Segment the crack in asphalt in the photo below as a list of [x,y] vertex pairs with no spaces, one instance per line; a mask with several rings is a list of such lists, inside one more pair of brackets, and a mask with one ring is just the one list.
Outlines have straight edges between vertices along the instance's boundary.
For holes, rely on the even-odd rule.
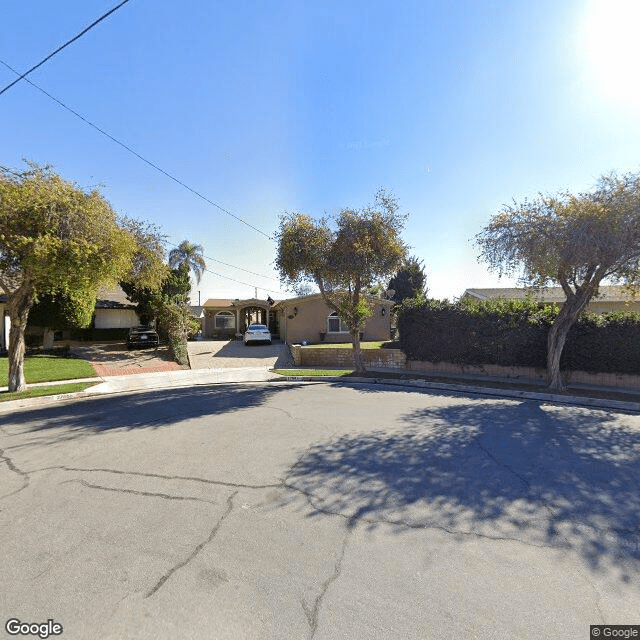
[[605,617],[600,605],[601,600],[601,596],[597,589],[595,585],[588,575],[578,563],[574,561],[574,563],[578,572],[591,588],[594,594],[594,603],[600,619],[599,624],[606,624]]
[[310,639],[314,638],[318,625],[318,618],[322,603],[330,586],[340,577],[347,544],[353,529],[347,528],[336,563],[335,563],[333,572],[322,585],[319,594],[314,600],[313,607],[309,607],[303,599],[301,599],[301,604],[309,625],[311,632]]
[[[54,466],[31,470],[29,474],[49,470],[62,470],[72,472],[99,472],[173,480],[195,481],[213,486],[229,487],[239,489],[261,490],[266,489],[285,489],[301,494],[312,509],[316,512],[338,517],[354,522],[364,522],[368,524],[386,524],[415,530],[422,529],[436,529],[452,535],[473,536],[489,540],[517,542],[526,546],[538,548],[571,548],[571,544],[564,538],[566,544],[538,544],[526,541],[514,536],[494,536],[471,530],[457,529],[433,522],[421,523],[412,523],[397,519],[348,515],[339,510],[330,509],[319,504],[314,494],[289,483],[289,475],[300,463],[299,459],[288,471],[287,477],[277,483],[261,484],[236,483],[190,476],[182,476],[98,468],[79,468],[63,466]],[[154,497],[165,497],[165,499],[206,500],[165,494],[122,489],[112,489],[98,485],[92,487]],[[601,529],[590,523],[570,520],[576,524],[582,524],[599,533],[609,532],[617,534],[636,534],[636,530]],[[478,445],[495,462],[513,472],[528,489],[529,484],[518,474],[505,465],[499,462],[483,447]],[[553,510],[540,496],[540,501],[553,518]],[[88,482],[85,486],[91,486]]]
[[149,497],[155,497],[168,500],[189,501],[194,501],[212,504],[217,504],[216,502],[202,498],[187,496],[180,496],[163,493],[151,492],[130,489],[122,488],[115,488],[92,484],[81,479],[78,483],[88,488],[89,488],[120,493],[124,493]]
[[517,472],[508,465],[499,461],[491,452],[476,440],[475,443],[480,450],[491,460],[497,465],[505,469],[516,477],[522,482],[527,493],[535,495],[543,507],[548,512],[551,521],[555,521],[555,516],[554,509],[542,495],[538,492],[532,492],[532,487],[528,480],[523,476]]
[[51,466],[29,471],[32,473],[40,472],[50,470],[60,470],[72,472],[105,473],[110,473],[120,475],[145,477],[162,479],[167,480],[175,480],[192,481],[217,486],[252,489],[264,489],[281,488],[281,483],[267,484],[260,485],[256,484],[240,483],[223,481],[191,476],[167,475],[161,474],[101,468],[79,468],[63,466]]
[[197,545],[189,556],[179,563],[173,566],[168,572],[164,574],[156,584],[145,594],[144,598],[146,599],[152,596],[159,591],[162,587],[173,574],[191,562],[202,550],[202,549],[214,539],[224,521],[231,512],[233,508],[233,498],[237,495],[238,491],[234,491],[227,499],[227,508],[210,533],[207,539]]
[[439,530],[452,535],[460,535],[485,539],[493,541],[509,541],[518,543],[529,547],[558,549],[559,548],[571,548],[571,544],[537,544],[525,541],[519,538],[510,536],[494,536],[471,530],[469,531],[447,527],[443,525],[431,522],[421,523],[412,523],[397,519],[383,518],[373,518],[365,516],[357,516],[349,515],[337,510],[333,510],[320,506],[313,501],[314,495],[292,485],[283,484],[281,487],[295,491],[305,496],[307,502],[312,509],[317,512],[342,518],[349,521],[352,528],[354,524],[362,523],[373,524],[384,524],[403,527],[414,530],[423,530],[432,529]]
[[4,462],[7,466],[9,470],[15,473],[21,477],[23,483],[21,487],[7,494],[0,496],[0,499],[4,499],[14,495],[24,490],[29,485],[30,479],[29,473],[22,470],[15,465],[10,457],[5,454],[5,449],[0,449],[0,462]]

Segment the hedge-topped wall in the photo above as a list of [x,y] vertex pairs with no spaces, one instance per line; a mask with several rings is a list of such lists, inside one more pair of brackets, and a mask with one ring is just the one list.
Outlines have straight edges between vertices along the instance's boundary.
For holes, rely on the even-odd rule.
[[[401,348],[409,359],[472,365],[489,364],[546,368],[546,343],[548,331],[558,312],[557,306],[549,305],[541,308],[532,300],[519,301],[495,300],[481,302],[464,299],[454,303],[434,300],[408,301],[398,310],[398,324]],[[597,372],[640,373],[640,313],[619,313],[597,314],[590,313],[582,315],[570,331],[561,361],[561,369]]]

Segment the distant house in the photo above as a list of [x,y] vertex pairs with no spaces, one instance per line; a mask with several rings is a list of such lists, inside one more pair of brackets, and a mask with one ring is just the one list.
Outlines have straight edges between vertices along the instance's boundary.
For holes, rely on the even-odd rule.
[[[250,323],[260,323],[268,326],[273,335],[278,336],[284,341],[294,343],[306,340],[310,342],[349,342],[350,338],[346,327],[337,314],[327,306],[319,293],[277,301],[255,299],[209,299],[204,303],[203,338],[231,337],[237,334],[242,334]],[[368,320],[364,328],[363,340],[389,340],[391,335],[391,309],[393,305],[392,301],[370,298],[373,305],[373,314]]]
[[[348,330],[339,316],[327,306],[319,293],[277,301],[256,299],[208,299],[203,306],[190,306],[191,315],[200,320],[203,338],[233,337],[244,332],[250,323],[260,323],[268,325],[273,335],[293,344],[304,341],[336,343],[350,341]],[[120,288],[100,290],[96,301],[94,325],[96,329],[126,328],[140,325],[140,319],[136,312],[136,305],[132,304]],[[368,341],[389,340],[391,336],[391,316],[392,302],[372,297],[373,313],[365,325],[362,339]],[[6,296],[0,296],[0,316],[3,320],[0,330],[0,350],[5,350],[8,344],[9,320],[6,310]]]
[[110,289],[102,288],[98,292],[95,309],[94,325],[96,329],[128,328],[141,325],[141,321],[136,311],[136,305],[130,302],[127,298],[125,292],[119,287]]
[[[471,288],[466,290],[462,297],[480,300],[500,299],[513,300],[523,300],[528,296],[541,304],[556,303],[560,308],[566,300],[564,292],[561,287],[546,287],[541,289],[515,288]],[[599,291],[599,296],[592,299],[586,310],[597,313],[616,312],[614,311],[640,312],[640,296],[634,297],[624,286],[600,286]]]
[[[96,329],[127,328],[140,325],[140,319],[136,312],[136,306],[129,301],[120,287],[113,289],[100,289],[96,303],[94,325]],[[10,323],[7,308],[7,295],[0,295],[0,351],[8,350]],[[42,334],[42,329],[32,327],[29,332],[35,334]]]

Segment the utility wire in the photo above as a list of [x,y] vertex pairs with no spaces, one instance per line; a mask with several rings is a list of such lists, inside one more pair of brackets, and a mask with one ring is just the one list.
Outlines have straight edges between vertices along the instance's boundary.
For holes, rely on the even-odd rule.
[[[144,157],[127,145],[105,131],[37,85],[27,78],[24,78],[25,81],[93,128],[153,168],[206,202],[262,235],[271,240],[271,236],[263,230],[253,225],[214,202],[157,165]],[[0,59],[0,63],[13,72],[19,75],[19,72]]]
[[117,10],[130,0],[124,0],[114,7],[92,23],[82,31],[62,45],[38,63],[22,74],[15,80],[1,90],[0,91],[0,96],[35,70],[72,43],[77,40],[99,23]]
[[245,282],[220,274],[209,269],[205,267],[204,271],[225,279],[248,286],[253,288],[257,288],[270,293],[274,293],[278,295],[284,294],[283,292],[269,289],[265,288],[265,287],[250,283]]
[[[279,279],[269,276],[264,275],[241,267],[212,258],[203,254],[202,257],[209,261],[216,262],[218,263],[259,277],[279,282]],[[179,248],[179,246],[173,243],[166,240],[162,240],[163,243],[170,246],[175,248]]]

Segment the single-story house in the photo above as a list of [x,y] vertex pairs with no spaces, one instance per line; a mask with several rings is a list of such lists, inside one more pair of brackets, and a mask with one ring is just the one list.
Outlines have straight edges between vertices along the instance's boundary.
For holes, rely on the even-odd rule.
[[[328,307],[319,293],[277,301],[253,298],[244,300],[236,299],[209,299],[204,303],[203,338],[228,337],[243,333],[250,323],[261,323],[268,326],[272,334],[289,343],[297,343],[306,340],[310,342],[346,342],[350,340],[347,329],[337,314]],[[368,320],[364,328],[363,340],[389,340],[391,336],[391,310],[394,302],[370,297],[373,307],[373,314]]]
[[[521,300],[529,296],[542,305],[554,303],[561,307],[566,299],[564,292],[561,287],[547,287],[539,289],[525,288],[471,288],[466,290],[462,297],[480,300],[500,299],[515,300]],[[587,311],[598,313],[615,312],[640,312],[640,296],[634,297],[624,286],[599,286],[599,296],[592,299],[587,307]]]
[[128,328],[138,326],[142,323],[136,311],[136,305],[130,302],[127,298],[125,292],[119,287],[111,289],[102,288],[98,292],[95,310],[94,325],[96,329]]
[[[100,289],[96,303],[94,326],[98,329],[127,328],[140,325],[140,319],[135,310],[137,305],[131,303],[121,289],[119,287],[112,289]],[[8,350],[10,323],[7,308],[7,295],[0,295],[0,351]],[[32,327],[31,333],[40,333],[43,331]]]

